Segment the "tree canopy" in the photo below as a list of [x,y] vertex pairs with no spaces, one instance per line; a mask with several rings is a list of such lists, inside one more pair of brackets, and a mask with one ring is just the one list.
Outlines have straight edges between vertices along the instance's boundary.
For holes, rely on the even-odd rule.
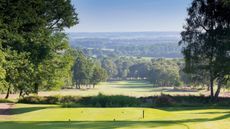
[[[66,28],[68,28],[78,23],[77,13],[72,5],[70,0],[0,0],[0,24],[1,32],[0,30],[1,51],[5,56],[1,56],[1,61],[5,59],[6,65],[1,66],[0,68],[7,71],[5,75],[8,89],[12,89],[15,91],[20,90],[21,95],[30,93],[32,92],[37,93],[39,89],[48,89],[59,85],[63,82],[63,78],[65,78],[65,74],[60,71],[66,71],[63,69],[70,69],[69,64],[67,64],[71,62],[65,52],[69,49],[68,41],[65,35],[62,31]],[[6,93],[9,94],[10,90]],[[29,88],[25,88],[26,85]]]
[[[230,31],[230,6],[226,5],[228,1],[224,0],[193,0],[191,7],[188,10],[188,17],[186,20],[187,24],[184,26],[184,30],[181,34],[182,36],[182,40],[180,43],[183,47],[183,53],[185,58],[186,64],[185,70],[189,73],[197,73],[201,71],[205,74],[207,72],[209,76],[211,93],[211,97],[218,97],[220,91],[221,85],[226,84],[228,77],[230,73],[230,57],[229,53],[230,47],[229,43]],[[215,94],[213,88],[215,81],[218,82],[218,88]]]

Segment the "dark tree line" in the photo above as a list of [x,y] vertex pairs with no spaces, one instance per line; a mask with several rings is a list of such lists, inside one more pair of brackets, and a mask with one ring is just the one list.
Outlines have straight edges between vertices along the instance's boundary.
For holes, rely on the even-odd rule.
[[193,85],[195,81],[199,82],[202,81],[195,78],[196,77],[193,78],[189,75],[184,72],[183,73],[184,61],[181,59],[150,59],[127,57],[121,57],[117,58],[104,58],[100,59],[103,68],[107,71],[109,78],[109,80],[137,80],[135,79],[142,80],[146,80],[150,82],[155,86],[180,86],[184,84],[185,85]]

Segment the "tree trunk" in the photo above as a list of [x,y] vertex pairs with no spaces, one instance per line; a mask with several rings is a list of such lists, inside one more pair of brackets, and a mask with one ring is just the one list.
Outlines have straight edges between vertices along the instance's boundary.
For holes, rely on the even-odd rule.
[[5,99],[8,99],[9,97],[11,86],[9,86],[7,90],[7,95],[6,93]]
[[221,88],[221,81],[218,81],[218,86],[217,90],[215,94],[215,100],[217,100],[219,96]]
[[35,83],[34,88],[34,93],[37,94],[38,94],[39,86],[39,84],[37,83]]
[[78,89],[78,84],[76,82],[76,89]]
[[214,97],[214,93],[213,86],[214,80],[212,78],[211,76],[210,83],[210,95],[212,100]]
[[20,90],[19,97],[22,97],[23,91],[24,90]]
[[[207,91],[210,91],[210,86],[208,86]],[[203,87],[205,87],[204,84]]]
[[80,85],[77,81],[76,84],[76,89],[80,89]]

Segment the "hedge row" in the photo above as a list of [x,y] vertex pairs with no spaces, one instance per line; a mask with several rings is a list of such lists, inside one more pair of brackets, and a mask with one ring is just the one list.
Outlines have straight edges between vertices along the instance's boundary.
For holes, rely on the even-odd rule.
[[30,96],[23,98],[22,98],[18,101],[19,103],[40,104],[60,104],[64,106],[65,107],[173,107],[171,106],[178,107],[184,106],[191,107],[213,106],[229,106],[230,104],[230,98],[220,98],[219,101],[218,101],[214,103],[210,101],[210,98],[203,96],[175,96],[165,95],[163,94],[159,96],[149,97],[139,98],[124,96],[117,95],[115,96],[107,96],[100,94],[97,96],[89,97],[67,96],[49,96],[45,97],[35,96]]

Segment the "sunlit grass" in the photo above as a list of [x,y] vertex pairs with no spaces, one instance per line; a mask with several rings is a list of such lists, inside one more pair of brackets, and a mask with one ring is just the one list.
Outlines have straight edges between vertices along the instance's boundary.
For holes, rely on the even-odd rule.
[[152,84],[151,84],[146,81],[116,81],[112,82],[104,82],[97,85],[95,89],[87,89],[77,90],[73,89],[69,90],[53,91],[47,92],[41,92],[38,94],[42,96],[53,95],[67,95],[86,96],[95,96],[101,93],[105,95],[123,95],[128,96],[139,97],[152,96],[159,95],[162,93],[173,95],[199,95],[202,93],[200,92],[195,92],[187,91],[189,92],[180,91],[176,91],[172,88],[174,87],[153,87]]
[[[82,128],[91,129],[128,129],[132,128],[137,129],[137,128],[146,129],[150,128],[163,129],[208,129],[212,128],[219,129],[229,129],[230,125],[230,109],[215,109],[207,108],[209,109],[199,108],[163,108],[159,109],[151,108],[62,108],[56,105],[37,105],[21,104],[17,104],[12,111],[12,115],[6,119],[0,121],[0,127],[2,129],[43,129],[64,129],[68,128],[73,129],[77,128],[82,129]],[[143,116],[143,110],[144,112],[144,119]]]

